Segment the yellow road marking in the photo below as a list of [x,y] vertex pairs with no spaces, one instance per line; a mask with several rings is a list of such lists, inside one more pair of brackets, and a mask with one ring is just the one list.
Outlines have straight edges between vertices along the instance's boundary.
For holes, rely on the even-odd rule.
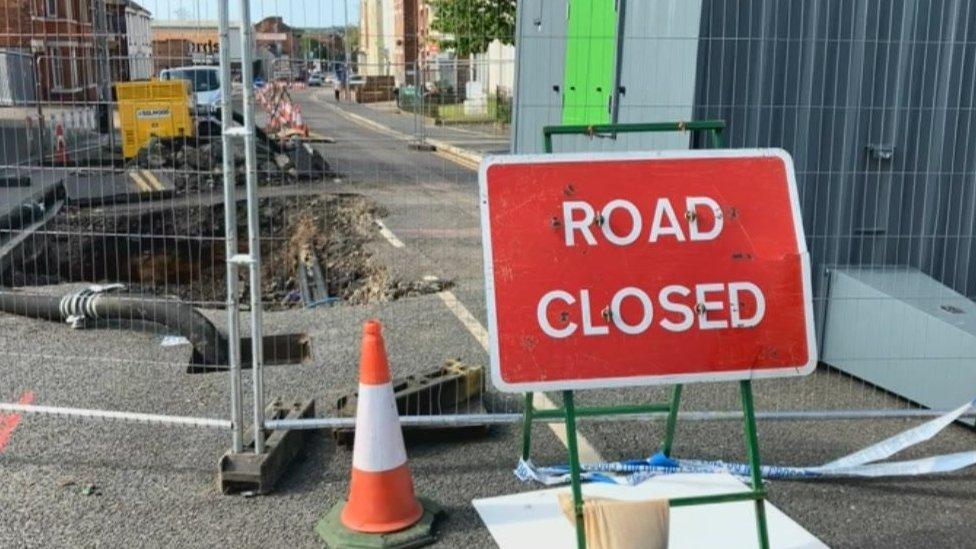
[[131,179],[135,182],[139,189],[143,192],[151,192],[151,189],[149,185],[141,176],[138,171],[130,171],[128,173]]
[[146,170],[141,170],[143,177],[147,180],[154,190],[161,191],[165,189],[163,185],[153,172]]

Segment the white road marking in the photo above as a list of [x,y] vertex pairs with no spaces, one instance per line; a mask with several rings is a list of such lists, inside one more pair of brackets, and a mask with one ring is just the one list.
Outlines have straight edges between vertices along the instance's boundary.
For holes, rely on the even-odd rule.
[[398,248],[402,248],[406,246],[384,223],[378,219],[374,221],[380,229],[380,233],[393,247]]
[[[326,102],[321,95],[313,94],[312,98],[321,103],[326,107],[331,109],[339,115],[361,126],[402,141],[414,142],[413,136],[400,132],[368,118],[345,110],[338,106]],[[438,140],[428,138],[427,142],[435,147],[434,153],[463,167],[474,170],[479,169],[482,155],[474,153]]]
[[[489,348],[489,337],[488,332],[485,328],[456,297],[451,291],[445,290],[437,294],[446,306],[465,327],[487,353]],[[600,454],[585,437],[577,431],[577,443],[580,460],[584,463],[597,463],[605,461]],[[544,410],[557,408],[556,404],[544,393],[536,392],[533,396],[533,404],[536,409]],[[567,430],[564,423],[548,423],[549,427],[564,446],[568,446],[567,437]],[[437,279],[432,276],[425,276],[424,279],[429,281]]]
[[319,98],[319,102],[324,106],[332,110],[341,116],[361,126],[367,127],[375,131],[400,140],[407,141],[411,141],[412,137],[367,118],[357,114],[346,111],[340,107],[326,102]]
[[445,290],[437,294],[448,308],[458,319],[481,346],[487,351],[489,347],[489,334],[485,328],[456,297],[451,291]]

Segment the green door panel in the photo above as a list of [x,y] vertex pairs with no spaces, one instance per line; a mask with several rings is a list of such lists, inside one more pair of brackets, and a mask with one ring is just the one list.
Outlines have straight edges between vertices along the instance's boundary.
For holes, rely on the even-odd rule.
[[569,0],[569,18],[567,30],[562,119],[562,124],[602,124],[610,122],[609,104],[613,87],[617,24],[616,0]]

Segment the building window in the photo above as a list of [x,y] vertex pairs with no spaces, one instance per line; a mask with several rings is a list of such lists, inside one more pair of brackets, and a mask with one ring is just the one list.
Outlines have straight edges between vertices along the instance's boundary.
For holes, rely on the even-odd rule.
[[70,53],[69,67],[70,71],[70,86],[73,88],[78,87],[81,80],[78,73],[79,63],[77,55],[77,51],[75,48],[71,48]]
[[51,69],[51,79],[52,89],[57,89],[59,90],[64,88],[63,77],[63,66],[62,59],[56,54],[56,50],[49,50],[49,65]]
[[94,50],[92,49],[87,50],[85,67],[87,72],[86,83],[97,81],[98,79],[95,72],[94,57]]
[[46,0],[45,5],[46,3],[46,15],[53,17],[57,17],[58,14],[57,5],[58,0]]

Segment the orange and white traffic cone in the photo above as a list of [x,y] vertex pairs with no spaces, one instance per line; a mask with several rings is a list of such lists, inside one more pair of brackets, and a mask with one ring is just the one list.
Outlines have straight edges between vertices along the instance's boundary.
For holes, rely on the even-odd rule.
[[348,501],[341,515],[342,523],[352,530],[371,533],[383,533],[401,530],[417,522],[423,514],[423,508],[415,496],[387,360],[380,324],[375,321],[365,323],[361,348],[360,375],[351,481]]
[[54,158],[56,162],[64,164],[69,162],[69,157],[67,149],[63,126],[61,122],[58,122],[55,127],[55,136],[56,144]]
[[380,323],[369,320],[364,326],[361,346],[360,375],[351,479],[348,500],[337,505],[317,524],[316,531],[329,546],[375,546],[366,539],[382,539],[384,547],[418,547],[434,541],[433,526],[436,519],[443,511],[430,500],[421,500],[415,495],[411,473],[408,464]]
[[288,128],[292,126],[293,120],[293,106],[290,100],[284,101],[281,107],[282,123],[282,128]]
[[307,124],[305,123],[301,107],[300,105],[295,105],[295,110],[293,126],[294,130],[299,134],[305,137],[309,137],[309,129]]

